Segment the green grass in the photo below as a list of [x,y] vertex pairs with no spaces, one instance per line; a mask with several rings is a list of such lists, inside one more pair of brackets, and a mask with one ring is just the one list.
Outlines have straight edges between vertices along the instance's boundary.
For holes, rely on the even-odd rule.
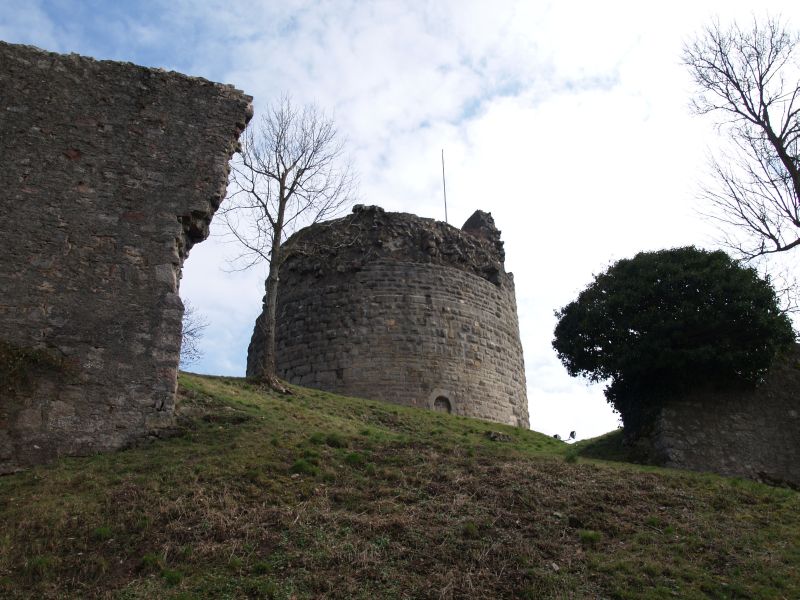
[[0,598],[299,598],[800,598],[800,494],[745,481],[597,460],[579,444],[570,446],[540,434],[486,422],[296,388],[293,397],[264,393],[241,380],[182,375],[179,401],[181,434],[127,451],[66,460],[0,479]]
[[571,452],[576,456],[611,461],[633,463],[645,465],[658,463],[652,455],[652,449],[645,444],[628,445],[624,443],[623,430],[618,429],[598,437],[580,441],[571,445]]

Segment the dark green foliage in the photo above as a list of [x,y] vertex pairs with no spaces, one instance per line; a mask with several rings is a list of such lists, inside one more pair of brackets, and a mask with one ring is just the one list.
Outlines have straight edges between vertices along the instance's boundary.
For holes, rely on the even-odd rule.
[[591,381],[612,380],[606,391],[607,398],[622,415],[626,425],[647,413],[645,404],[656,404],[671,394],[703,386],[753,386],[762,380],[778,350],[791,344],[795,337],[788,317],[780,311],[774,289],[751,268],[744,267],[721,251],[710,252],[691,247],[640,253],[631,259],[620,260],[595,279],[574,301],[559,311],[553,346],[570,374],[587,376]]

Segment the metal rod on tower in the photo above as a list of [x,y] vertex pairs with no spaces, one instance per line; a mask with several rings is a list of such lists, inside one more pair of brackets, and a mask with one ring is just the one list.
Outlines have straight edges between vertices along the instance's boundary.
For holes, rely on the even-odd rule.
[[448,223],[447,205],[446,194],[445,166],[444,159],[444,152],[443,148],[441,152],[442,162],[442,168],[443,190],[444,199],[445,217],[445,222]]

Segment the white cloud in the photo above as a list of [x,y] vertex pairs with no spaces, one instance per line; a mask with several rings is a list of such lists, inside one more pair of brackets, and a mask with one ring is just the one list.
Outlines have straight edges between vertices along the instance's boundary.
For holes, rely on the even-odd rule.
[[66,51],[60,44],[60,36],[56,25],[36,0],[8,0],[0,9],[0,40],[9,42],[33,45],[52,51]]

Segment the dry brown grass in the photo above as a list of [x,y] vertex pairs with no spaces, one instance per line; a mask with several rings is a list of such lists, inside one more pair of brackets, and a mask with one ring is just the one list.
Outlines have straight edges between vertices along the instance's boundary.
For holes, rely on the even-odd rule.
[[[636,467],[564,461],[566,446],[533,432],[298,389],[291,398],[261,393],[238,381],[184,376],[184,413],[191,415],[181,436],[143,448],[61,463],[0,480],[0,596],[12,598],[701,598],[800,598],[800,497],[794,492],[728,479]],[[484,434],[493,429],[510,436],[511,442],[490,441]]]

